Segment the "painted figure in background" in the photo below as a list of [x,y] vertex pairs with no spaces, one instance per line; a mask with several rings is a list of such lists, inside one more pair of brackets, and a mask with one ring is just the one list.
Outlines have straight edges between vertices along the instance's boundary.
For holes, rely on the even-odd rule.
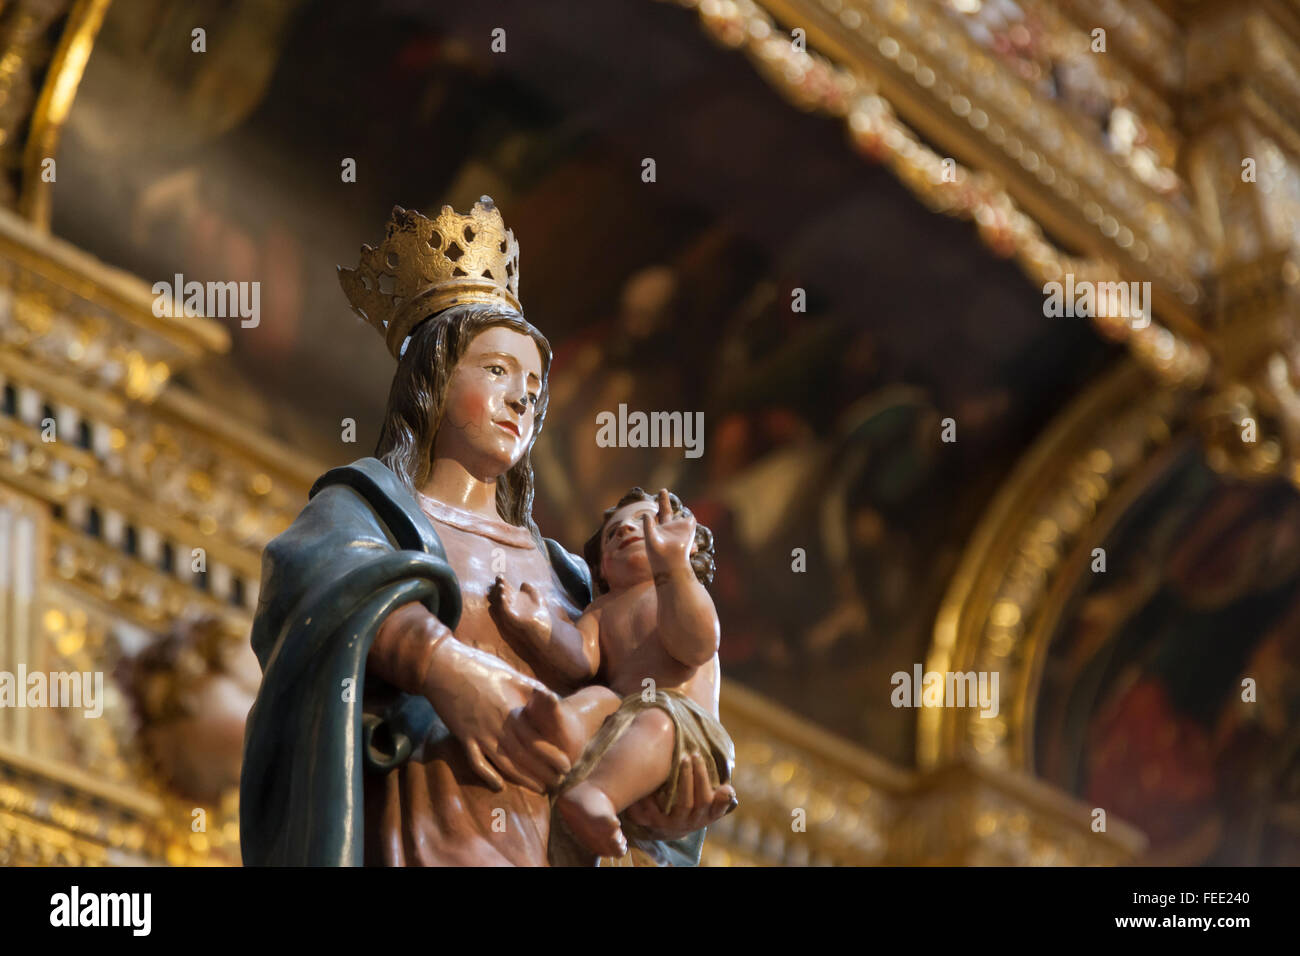
[[[365,246],[357,269],[340,269],[340,280],[355,311],[381,332],[398,362],[376,455],[321,475],[296,522],[267,546],[252,643],[263,669],[262,686],[248,719],[241,784],[241,841],[245,864],[546,865],[552,792],[573,768],[571,732],[575,719],[586,737],[594,735],[606,712],[560,702],[582,685],[539,660],[489,594],[498,584],[529,595],[558,619],[577,620],[591,600],[591,576],[584,562],[541,534],[532,520],[533,482],[530,453],[546,414],[550,345],[524,317],[518,300],[518,246],[487,196],[464,216],[445,206],[436,220],[396,207],[380,248]],[[670,813],[649,796],[627,809],[625,818],[646,830],[652,862],[684,866],[698,863],[704,828],[736,805],[735,791],[694,760],[683,775]]]
[[1188,445],[1103,543],[1111,563],[1106,575],[1093,574],[1073,616],[1053,640],[1038,710],[1038,766],[1045,778],[1140,828],[1151,841],[1144,865],[1296,865],[1300,860],[1300,732],[1300,629],[1300,503],[1284,481],[1243,483],[1216,475],[1194,447]]
[[239,783],[245,717],[254,699],[261,678],[257,662],[247,646],[232,645],[221,620],[211,615],[184,618],[135,656],[124,657],[116,675],[131,700],[140,726],[140,736],[153,769],[169,788],[183,798],[206,804],[220,804]]

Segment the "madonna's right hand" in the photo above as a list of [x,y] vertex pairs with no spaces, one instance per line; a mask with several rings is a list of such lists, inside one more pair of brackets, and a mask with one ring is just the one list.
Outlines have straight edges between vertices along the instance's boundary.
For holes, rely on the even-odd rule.
[[472,767],[489,786],[498,791],[504,786],[502,777],[541,794],[556,786],[571,767],[569,758],[557,745],[543,738],[522,714],[523,706],[536,694],[555,695],[536,679],[524,676],[498,658],[450,638],[440,643],[425,681],[425,694],[449,729],[463,743]]

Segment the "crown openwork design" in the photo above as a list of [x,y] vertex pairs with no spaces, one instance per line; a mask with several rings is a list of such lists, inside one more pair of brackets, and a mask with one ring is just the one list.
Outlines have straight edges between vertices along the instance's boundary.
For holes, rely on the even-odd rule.
[[360,262],[356,269],[338,268],[339,281],[354,311],[383,335],[391,353],[399,357],[405,340],[420,321],[453,306],[470,303],[495,304],[522,311],[518,297],[518,244],[490,197],[484,196],[464,215],[445,205],[436,219],[429,219],[416,211],[394,206],[385,238],[378,248],[362,244]]

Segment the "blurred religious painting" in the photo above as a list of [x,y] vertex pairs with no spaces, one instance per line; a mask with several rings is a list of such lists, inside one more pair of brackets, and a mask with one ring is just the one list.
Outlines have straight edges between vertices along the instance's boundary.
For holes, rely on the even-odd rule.
[[1300,740],[1295,731],[1300,712],[1300,501],[1285,483],[1244,484],[1215,475],[1190,448],[1152,485],[1103,545],[1109,562],[1104,573],[1092,574],[1051,647],[1040,694],[1036,735],[1040,773],[1085,800],[1141,827],[1152,841],[1148,862],[1178,865],[1295,865],[1300,862]]
[[[915,713],[889,706],[890,675],[922,658],[946,579],[988,496],[1044,423],[1117,354],[1078,320],[1043,320],[1039,297],[1015,266],[982,247],[966,225],[929,214],[885,169],[862,162],[833,122],[792,111],[739,54],[720,50],[668,5],[648,4],[617,13],[570,2],[587,26],[579,36],[555,28],[562,11],[517,6],[512,22],[534,42],[494,61],[474,42],[494,24],[492,12],[385,4],[363,10],[321,0],[287,8],[265,36],[212,36],[211,77],[155,102],[151,93],[176,66],[130,23],[110,18],[67,131],[69,173],[53,224],[66,237],[139,275],[261,280],[264,315],[254,329],[230,319],[231,356],[182,372],[179,383],[329,465],[349,461],[374,447],[391,362],[338,296],[331,273],[396,203],[429,212],[492,194],[528,251],[520,265],[522,302],[555,348],[550,414],[535,451],[538,524],[574,548],[586,537],[591,506],[611,505],[629,486],[676,488],[718,536],[717,598],[726,629],[721,651],[727,675],[895,761],[912,761]],[[598,418],[621,411],[703,416],[699,447],[601,447]],[[223,44],[252,45],[237,99],[219,105],[203,93],[231,63]],[[655,42],[628,47],[599,39],[625,34],[630,26]],[[356,160],[357,181],[339,188],[342,157]],[[657,181],[642,181],[642,158],[653,143]],[[937,441],[945,420],[961,422],[954,442]],[[154,104],[122,115],[118,103],[133,96]],[[350,61],[323,60],[319,51],[347,47]],[[357,442],[339,441],[343,420],[356,422]],[[180,32],[188,21],[167,14],[160,29]]]
[[[336,269],[378,242],[395,205],[430,215],[490,196],[520,243],[519,302],[551,348],[548,415],[531,454],[538,528],[576,554],[598,515],[632,487],[673,489],[715,537],[720,669],[741,805],[711,833],[716,863],[1300,864],[1300,350],[1296,346],[1300,171],[1292,119],[1273,108],[1288,88],[1300,102],[1300,58],[1286,4],[1107,4],[1115,22],[1095,36],[1084,0],[934,0],[844,5],[795,37],[799,4],[562,0],[453,4],[413,0],[125,0],[79,3],[0,4],[0,152],[9,158],[1,187],[0,336],[5,344],[0,506],[0,652],[105,678],[103,720],[0,712],[0,749],[15,741],[37,761],[0,759],[0,783],[27,774],[34,794],[56,792],[75,771],[105,835],[74,846],[54,819],[41,846],[0,837],[0,861],[238,862],[242,729],[262,676],[247,643],[267,579],[263,555],[301,510],[318,475],[376,452],[394,358],[339,293]],[[1039,604],[1016,603],[1017,623],[1039,613],[1028,679],[1001,681],[1002,714],[1031,714],[1028,727],[989,720],[963,744],[959,711],[896,706],[894,680],[998,624],[996,613],[959,593],[1013,580],[1017,556],[999,537],[1072,477],[1063,440],[1144,408],[1095,402],[1100,387],[1129,375],[1167,430],[1145,427],[1136,472],[1097,484],[1113,498],[1066,529]],[[1070,272],[1154,286],[1141,326],[1047,312],[1047,283]],[[257,288],[257,315],[159,313],[157,289],[193,282]],[[1028,773],[1051,799],[998,823],[969,799],[990,785],[1014,803]],[[1263,439],[1239,460],[1221,447],[1250,411]],[[38,138],[54,88],[64,82],[66,115]],[[1115,824],[1098,840],[1079,811],[1097,807]],[[57,147],[58,177],[35,178],[43,146]],[[1006,765],[981,742],[1028,741]],[[790,830],[789,808],[808,808],[816,829]],[[1091,545],[1104,549],[1105,570],[1080,568]],[[48,419],[72,444],[35,437]],[[1247,77],[1270,94],[1240,98]],[[637,431],[648,418],[677,431]]]

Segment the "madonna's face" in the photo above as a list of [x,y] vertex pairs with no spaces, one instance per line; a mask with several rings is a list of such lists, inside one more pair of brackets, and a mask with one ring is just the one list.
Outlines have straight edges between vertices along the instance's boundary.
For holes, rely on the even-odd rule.
[[434,444],[434,457],[455,459],[479,480],[490,480],[505,473],[518,462],[530,445],[534,433],[536,408],[542,385],[542,359],[536,343],[531,337],[504,326],[493,326],[476,335],[453,371],[446,395],[443,417]]

